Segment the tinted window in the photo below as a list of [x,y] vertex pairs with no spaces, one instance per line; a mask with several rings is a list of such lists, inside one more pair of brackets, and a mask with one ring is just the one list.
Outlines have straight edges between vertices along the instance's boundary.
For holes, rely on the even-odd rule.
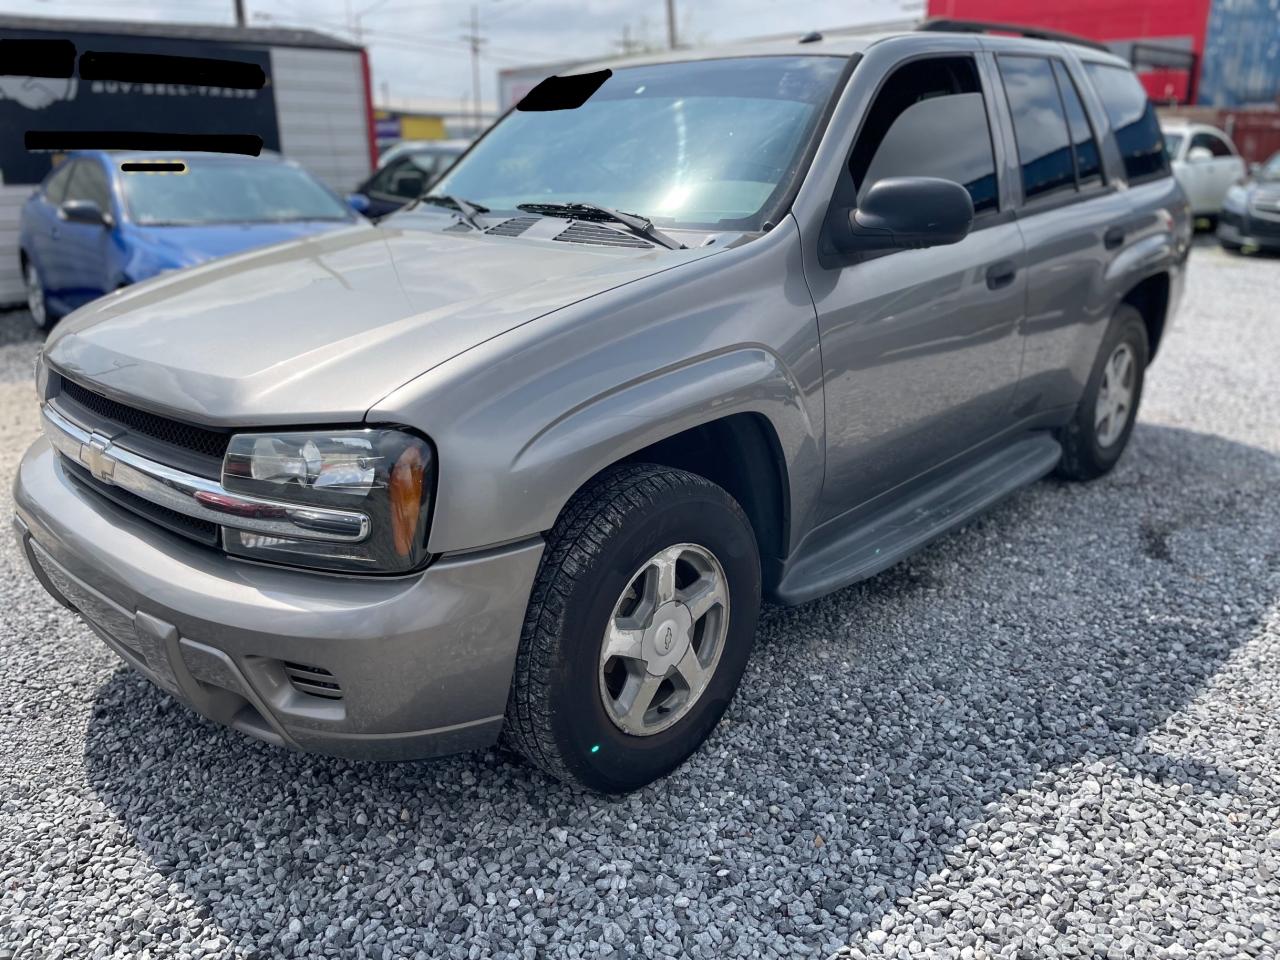
[[77,163],[75,171],[70,180],[64,200],[85,200],[93,202],[104,212],[110,212],[111,208],[109,190],[106,177],[101,167],[96,161],[84,160]]
[[1040,57],[1000,56],[998,61],[1012,116],[1021,169],[1024,197],[1028,200],[1075,188],[1075,173],[1067,122],[1050,61]]
[[872,106],[850,160],[850,169],[860,200],[872,184],[886,177],[925,176],[945,178],[965,186],[972,197],[975,213],[998,209],[997,182],[988,119],[974,63],[970,58],[943,58],[912,62],[895,70]]
[[369,193],[405,199],[413,199],[420,196],[436,175],[439,165],[435,156],[428,154],[415,154],[396,159],[380,171],[370,182],[368,189]]
[[1053,60],[1053,67],[1065,109],[1075,157],[1077,179],[1081,188],[1101,183],[1102,177],[1098,146],[1077,89],[1062,61]]
[[1127,68],[1088,62],[1086,68],[1107,112],[1124,164],[1127,178],[1133,182],[1169,174],[1168,161],[1155,111],[1137,77]]
[[49,202],[59,206],[65,197],[66,188],[74,168],[80,165],[78,161],[66,162],[53,173],[48,180],[45,187],[45,195]]
[[1184,138],[1183,134],[1165,132],[1163,136],[1165,143],[1167,153],[1169,158],[1175,158],[1178,154],[1179,149]]
[[1202,132],[1194,135],[1189,148],[1203,147],[1209,150],[1216,157],[1229,157],[1234,155],[1232,150],[1223,139],[1213,134]]

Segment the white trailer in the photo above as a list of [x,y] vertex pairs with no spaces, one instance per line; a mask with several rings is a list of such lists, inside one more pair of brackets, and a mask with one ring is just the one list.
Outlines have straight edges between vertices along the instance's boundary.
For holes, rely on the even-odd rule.
[[163,23],[144,23],[0,15],[0,39],[65,39],[74,43],[77,51],[136,53],[248,61],[261,65],[268,80],[262,90],[251,91],[173,84],[38,79],[6,75],[0,63],[0,305],[18,303],[25,297],[18,266],[18,216],[23,203],[50,168],[53,156],[28,152],[23,144],[26,130],[90,131],[118,130],[176,133],[244,133],[261,135],[265,146],[297,161],[339,193],[347,193],[370,174],[377,156],[367,54],[364,48],[314,31]]

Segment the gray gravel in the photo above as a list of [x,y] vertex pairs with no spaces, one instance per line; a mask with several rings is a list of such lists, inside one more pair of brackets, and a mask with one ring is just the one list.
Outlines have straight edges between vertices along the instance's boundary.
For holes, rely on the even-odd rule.
[[[1194,254],[1186,308],[1154,367],[1132,448],[1115,474],[1087,487],[1043,482],[885,575],[800,609],[765,611],[756,656],[726,722],[701,754],[669,780],[616,802],[575,794],[496,751],[429,764],[377,766],[289,755],[205,723],[123,668],[82,626],[43,595],[6,541],[0,551],[4,619],[0,651],[0,956],[29,957],[737,957],[760,956],[1156,957],[1275,956],[1280,952],[1280,387],[1280,259],[1231,258],[1204,244]],[[0,465],[7,477],[36,426],[24,316],[0,315]]]

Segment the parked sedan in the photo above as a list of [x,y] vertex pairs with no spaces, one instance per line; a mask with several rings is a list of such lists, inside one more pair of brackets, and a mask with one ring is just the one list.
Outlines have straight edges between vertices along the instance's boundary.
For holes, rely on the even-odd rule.
[[294,163],[282,159],[200,154],[180,156],[94,151],[73,154],[53,171],[22,208],[19,237],[21,264],[31,316],[37,327],[45,329],[66,313],[115,289],[216,257],[321,232],[360,220],[336,195]]
[[1248,178],[1232,186],[1227,192],[1217,233],[1221,246],[1230,251],[1239,251],[1244,245],[1273,250],[1280,250],[1280,152],[1276,152],[1264,163],[1256,167]]
[[394,212],[421,195],[431,183],[445,172],[470,144],[470,140],[441,140],[398,144],[383,155],[378,169],[347,198],[352,208],[374,220]]
[[1161,126],[1174,175],[1189,199],[1194,217],[1206,217],[1215,222],[1220,214],[1228,189],[1246,173],[1245,164],[1229,137],[1221,130],[1207,125],[1187,123],[1172,123]]

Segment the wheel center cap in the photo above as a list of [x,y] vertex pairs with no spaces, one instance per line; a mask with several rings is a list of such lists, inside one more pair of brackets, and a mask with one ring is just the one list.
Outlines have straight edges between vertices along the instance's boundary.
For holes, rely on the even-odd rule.
[[679,662],[686,652],[691,642],[692,619],[686,607],[679,602],[673,601],[659,607],[649,628],[645,631],[644,644],[649,673],[658,676],[664,676],[672,665]]

